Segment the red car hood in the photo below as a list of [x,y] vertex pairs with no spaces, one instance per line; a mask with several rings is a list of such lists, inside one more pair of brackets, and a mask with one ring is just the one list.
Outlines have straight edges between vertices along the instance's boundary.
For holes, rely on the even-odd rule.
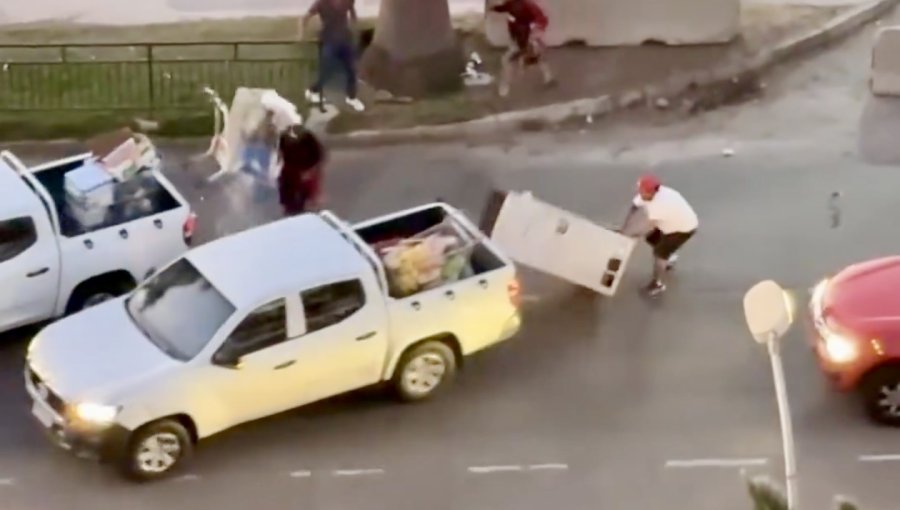
[[831,280],[824,300],[823,315],[830,322],[834,322],[841,327],[849,328],[858,333],[876,334],[895,329],[900,325],[900,256],[878,259],[850,266],[839,273]]

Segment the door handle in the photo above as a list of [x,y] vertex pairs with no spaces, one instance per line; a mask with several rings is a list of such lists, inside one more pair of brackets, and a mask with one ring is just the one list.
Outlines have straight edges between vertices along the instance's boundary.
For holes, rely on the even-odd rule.
[[376,334],[375,330],[371,332],[367,333],[357,337],[356,340],[358,341],[362,341],[367,340],[374,337]]
[[282,363],[274,367],[274,370],[278,370],[290,367],[296,363],[296,360],[291,360]]
[[40,269],[32,271],[26,274],[30,278],[42,275],[50,271],[48,267],[45,267]]

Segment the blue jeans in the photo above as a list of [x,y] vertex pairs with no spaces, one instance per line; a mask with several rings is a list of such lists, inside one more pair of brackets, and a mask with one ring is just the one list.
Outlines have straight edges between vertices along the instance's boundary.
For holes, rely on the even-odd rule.
[[345,89],[347,98],[355,99],[357,95],[357,77],[355,65],[355,49],[352,42],[332,42],[324,41],[321,47],[318,79],[311,89],[314,92],[321,94],[324,88],[335,74],[343,70],[346,80]]

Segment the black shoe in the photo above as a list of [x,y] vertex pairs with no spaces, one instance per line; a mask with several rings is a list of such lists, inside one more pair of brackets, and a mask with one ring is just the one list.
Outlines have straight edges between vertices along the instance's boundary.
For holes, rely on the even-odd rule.
[[651,297],[655,297],[663,293],[666,289],[666,285],[658,280],[652,280],[645,288],[645,292]]

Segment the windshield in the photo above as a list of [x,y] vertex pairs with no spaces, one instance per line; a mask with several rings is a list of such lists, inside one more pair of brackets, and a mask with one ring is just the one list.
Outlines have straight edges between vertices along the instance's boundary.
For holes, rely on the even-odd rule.
[[164,352],[177,359],[187,361],[198,355],[236,309],[187,259],[182,258],[138,287],[125,303],[129,316],[146,337]]

